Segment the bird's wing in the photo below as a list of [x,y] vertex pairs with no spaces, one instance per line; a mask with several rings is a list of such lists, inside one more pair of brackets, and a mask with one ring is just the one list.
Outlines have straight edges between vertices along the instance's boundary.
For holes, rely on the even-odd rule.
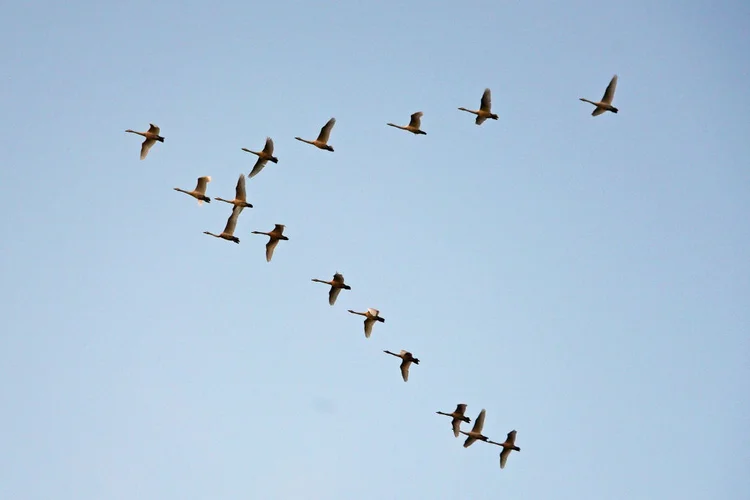
[[369,338],[372,332],[372,330],[373,326],[376,321],[375,319],[370,318],[366,318],[364,321],[364,330],[366,338]]
[[235,230],[238,218],[243,208],[235,206],[232,211],[232,213],[228,219],[226,226],[223,232],[229,235],[233,235],[234,230]]
[[368,311],[370,315],[374,316],[374,317],[379,315],[379,310],[372,308],[368,308]]
[[515,443],[516,435],[516,430],[513,430],[507,434],[507,437],[506,442],[507,442],[512,445],[516,444]]
[[601,101],[610,105],[614,97],[615,92],[618,79],[617,75],[614,75],[605,91]]
[[477,440],[475,437],[469,436],[468,436],[463,445],[464,448],[467,448]]
[[270,155],[272,155],[274,150],[274,145],[273,140],[269,137],[267,137],[263,151],[264,152]]
[[480,125],[486,121],[486,117],[480,116],[478,115],[475,121],[476,125]]
[[485,409],[482,409],[479,414],[476,420],[472,429],[472,432],[481,433],[482,431],[485,419]]
[[457,419],[458,418],[453,418],[452,422],[452,426],[455,437],[459,437],[461,420]]
[[592,114],[592,116],[597,116],[602,114],[607,111],[605,108],[597,106],[593,111]]
[[466,404],[458,404],[456,408],[455,413],[462,415],[465,413],[467,406]]
[[244,174],[240,174],[238,180],[236,187],[236,199],[243,201],[246,201],[246,197],[245,178]]
[[196,191],[197,192],[204,195],[207,187],[207,183],[210,182],[211,178],[210,176],[201,176],[203,177],[199,177],[197,182]]
[[333,279],[334,282],[343,284],[344,283],[344,279],[343,275],[339,273],[335,273]]
[[481,99],[481,104],[480,109],[483,110],[487,111],[491,111],[491,90],[488,88],[486,88]]
[[273,254],[274,251],[280,240],[279,239],[271,238],[267,244],[266,247],[266,256],[267,262],[270,262],[272,258]]
[[337,298],[341,290],[341,288],[336,287],[332,286],[329,293],[329,303],[332,307],[334,305]]
[[321,129],[320,133],[317,140],[325,143],[329,140],[330,134],[332,129],[335,124],[336,120],[335,118],[331,118]]
[[503,449],[500,454],[500,467],[502,470],[505,466],[507,462],[508,457],[511,453],[511,449],[509,448],[503,448]]
[[405,382],[409,381],[408,380],[409,374],[409,368],[411,364],[411,361],[405,360],[403,360],[400,366],[402,377]]
[[149,151],[156,141],[155,139],[146,139],[142,144],[141,152],[140,155],[140,159],[143,160],[146,158]]
[[160,129],[159,127],[154,125],[155,124],[150,124],[150,126],[148,132],[151,133],[158,135],[159,135],[160,131]]
[[267,164],[267,160],[262,159],[259,157],[254,166],[248,177],[251,178],[258,174],[265,166]]
[[278,234],[282,234],[285,227],[284,225],[279,224],[275,224],[275,226],[274,231],[280,233]]
[[421,125],[421,117],[423,116],[423,112],[419,111],[421,112],[416,112],[411,115],[409,126],[412,127],[419,129]]

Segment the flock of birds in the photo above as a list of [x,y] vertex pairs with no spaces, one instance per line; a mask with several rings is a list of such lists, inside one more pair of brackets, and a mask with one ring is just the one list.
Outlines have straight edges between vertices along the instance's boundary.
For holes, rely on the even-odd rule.
[[[509,431],[504,442],[495,442],[482,434],[486,414],[485,409],[481,410],[469,432],[462,431],[460,427],[462,422],[471,423],[471,419],[465,415],[467,405],[462,403],[457,405],[455,410],[449,413],[437,411],[437,414],[451,417],[451,424],[455,438],[462,434],[467,436],[463,445],[465,449],[478,440],[501,447],[500,460],[500,469],[504,468],[511,451],[521,451],[515,444],[517,430]],[[223,232],[219,234],[203,231],[208,235],[234,242],[239,244],[240,240],[234,234],[239,215],[244,209],[254,207],[247,200],[244,174],[240,174],[236,187],[234,199],[230,200],[217,197],[213,199],[234,205]],[[591,116],[597,116],[609,111],[616,114],[619,110],[612,105],[618,77],[614,74],[600,102],[583,98],[579,99],[595,106]],[[247,177],[252,178],[261,172],[268,162],[278,163],[278,159],[274,156],[274,144],[271,138],[267,136],[264,148],[260,151],[253,151],[243,147],[242,150],[259,157]],[[487,87],[482,96],[479,110],[472,110],[461,107],[457,109],[477,115],[474,123],[481,125],[488,119],[498,120],[498,116],[491,111],[491,91]],[[146,137],[141,146],[140,160],[144,160],[155,142],[165,142],[158,126],[151,124],[147,132],[137,132],[129,129],[125,131]],[[280,241],[290,239],[283,234],[285,226],[281,224],[276,224],[271,232],[252,231],[252,234],[268,235],[269,239],[266,245],[266,261],[271,262],[276,247]],[[333,306],[342,290],[351,290],[351,286],[347,285],[342,274],[336,271],[331,281],[313,278],[312,281],[329,285],[329,304]],[[320,149],[333,152],[334,148],[328,144],[331,132],[336,122],[335,118],[331,118],[321,129],[317,139],[311,140],[295,137],[295,139],[312,145]],[[198,177],[196,188],[190,191],[179,188],[173,189],[197,199],[199,204],[212,202],[206,194],[207,185],[211,180],[210,176]],[[369,308],[363,312],[348,310],[352,314],[363,316],[365,337],[370,338],[374,324],[385,320],[377,309]],[[410,365],[420,363],[410,351],[402,350],[398,353],[386,350],[383,352],[401,359],[400,370],[404,382],[408,382]],[[421,128],[421,118],[424,114],[420,111],[412,114],[408,125],[404,126],[388,123],[386,125],[407,131],[417,135],[427,135]]]

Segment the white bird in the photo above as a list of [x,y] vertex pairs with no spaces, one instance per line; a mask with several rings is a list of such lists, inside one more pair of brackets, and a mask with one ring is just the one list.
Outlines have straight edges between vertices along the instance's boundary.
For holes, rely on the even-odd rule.
[[246,201],[246,197],[245,178],[242,172],[239,176],[238,181],[236,185],[236,194],[235,199],[231,200],[227,200],[219,197],[214,197],[215,200],[224,202],[232,204],[238,209],[240,213],[246,207],[251,208],[254,206]]
[[439,411],[435,412],[438,414],[452,417],[452,427],[455,437],[458,437],[460,432],[460,426],[461,422],[471,423],[471,419],[465,415],[465,413],[467,406],[466,404],[458,404],[455,410],[451,413],[447,413]]
[[252,170],[248,175],[248,178],[251,178],[258,174],[266,165],[269,160],[274,163],[278,163],[278,159],[273,156],[274,148],[273,140],[267,136],[264,148],[263,150],[258,152],[250,150],[246,148],[242,148],[242,150],[259,156]]
[[485,419],[485,409],[482,409],[477,418],[470,432],[460,431],[461,434],[468,436],[464,443],[463,447],[467,448],[477,440],[485,441],[486,442],[489,440],[487,436],[482,435],[482,431]]
[[318,279],[312,279],[313,282],[317,282],[327,284],[331,286],[329,293],[329,304],[333,306],[339,294],[342,289],[351,290],[350,286],[345,284],[343,275],[337,272],[334,275],[334,276],[332,281],[326,281]]
[[204,234],[208,234],[217,238],[221,238],[239,244],[240,242],[239,238],[233,236],[234,231],[236,227],[237,221],[242,208],[236,206],[232,208],[232,212],[222,233],[218,235],[204,230]]
[[205,195],[207,183],[211,181],[211,176],[203,176],[198,178],[196,188],[192,191],[187,191],[176,187],[172,189],[189,195],[197,199],[200,206],[204,201],[210,204],[211,199]]
[[489,88],[486,88],[481,99],[480,110],[472,110],[461,107],[457,109],[477,115],[477,117],[475,121],[476,125],[481,125],[485,120],[489,118],[494,120],[498,120],[498,115],[491,112],[491,92]]
[[592,116],[597,116],[602,114],[607,111],[610,111],[614,113],[618,113],[618,109],[611,104],[613,100],[618,79],[618,75],[614,75],[606,89],[601,101],[596,102],[583,98],[578,98],[582,101],[592,104],[596,107],[592,113]]
[[508,457],[512,451],[522,451],[519,447],[515,446],[516,430],[513,430],[507,434],[506,441],[502,443],[498,443],[493,441],[488,441],[489,443],[497,445],[502,447],[503,449],[500,454],[500,468],[502,469],[505,467]]
[[270,232],[252,231],[252,234],[259,234],[269,236],[269,240],[266,246],[266,257],[267,263],[271,261],[274,251],[280,240],[289,240],[289,238],[283,235],[283,233],[285,226],[280,224],[275,224],[275,228]]
[[410,119],[410,123],[406,126],[402,126],[391,123],[387,123],[387,125],[404,130],[408,131],[416,135],[426,135],[426,133],[420,129],[421,125],[421,117],[423,116],[423,112],[419,111],[412,114]]
[[321,149],[327,150],[333,152],[334,148],[327,144],[330,136],[331,131],[336,122],[336,118],[332,118],[322,127],[317,139],[313,141],[303,139],[299,137],[294,137],[298,140],[315,146]]
[[164,143],[164,137],[160,136],[160,128],[151,123],[149,130],[145,132],[140,132],[129,129],[128,128],[125,132],[131,133],[135,134],[140,135],[146,138],[142,144],[140,156],[141,161],[145,159],[149,151],[156,141]]
[[371,308],[368,308],[366,312],[357,312],[352,310],[348,310],[350,313],[363,316],[365,317],[364,324],[364,330],[366,338],[369,338],[372,332],[373,325],[377,321],[385,323],[385,319],[379,316],[379,310]]
[[387,350],[385,350],[382,352],[401,358],[402,360],[400,367],[401,372],[404,382],[408,382],[409,372],[409,368],[412,363],[419,365],[419,359],[413,357],[412,353],[402,349],[399,354],[394,353]]

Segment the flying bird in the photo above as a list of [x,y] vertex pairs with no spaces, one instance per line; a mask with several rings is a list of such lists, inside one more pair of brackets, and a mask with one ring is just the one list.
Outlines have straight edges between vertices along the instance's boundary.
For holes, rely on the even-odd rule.
[[365,317],[364,324],[364,330],[366,338],[369,338],[372,332],[373,325],[376,321],[381,322],[385,322],[384,318],[380,317],[378,309],[368,308],[366,312],[357,312],[352,310],[348,310],[350,313],[363,316]]
[[235,199],[231,200],[227,200],[219,197],[215,197],[215,200],[233,204],[235,208],[239,211],[238,216],[245,207],[251,208],[254,206],[246,201],[246,195],[245,178],[242,172],[239,176],[238,181],[236,185],[236,192]]
[[498,120],[498,115],[491,112],[491,92],[489,88],[486,88],[482,96],[479,110],[472,110],[461,107],[457,109],[477,115],[477,117],[475,121],[476,125],[481,125],[485,120],[489,118],[494,120]]
[[326,281],[318,279],[312,279],[313,282],[317,282],[327,284],[331,286],[329,293],[329,304],[333,306],[339,294],[342,289],[351,290],[350,286],[345,284],[343,275],[337,272],[333,276],[333,281]]
[[192,191],[187,191],[183,189],[176,187],[172,189],[189,195],[197,199],[200,206],[204,201],[210,204],[211,199],[205,195],[207,183],[211,181],[211,176],[203,176],[198,178],[196,188]]
[[218,235],[204,230],[204,234],[210,235],[219,238],[234,242],[238,244],[240,243],[239,238],[233,236],[239,215],[242,209],[241,207],[234,206],[232,212],[222,233]]
[[412,363],[419,365],[419,359],[413,357],[412,353],[402,349],[399,354],[394,353],[387,350],[385,350],[382,352],[401,358],[402,360],[400,367],[401,372],[404,382],[408,382],[409,372],[409,368]]
[[412,114],[410,120],[409,124],[406,126],[402,126],[391,123],[387,123],[387,125],[404,130],[412,133],[416,135],[426,135],[426,133],[420,129],[421,125],[421,117],[423,116],[423,112],[419,111]]
[[322,127],[317,139],[313,141],[306,140],[299,137],[294,138],[298,140],[315,146],[321,149],[327,150],[331,152],[334,151],[333,147],[327,144],[330,136],[331,131],[336,122],[336,118],[332,118]]
[[283,235],[283,233],[285,226],[280,224],[275,224],[275,228],[270,232],[252,231],[252,234],[259,234],[269,236],[269,240],[266,246],[266,257],[267,263],[271,261],[274,251],[280,240],[289,240],[289,238]]
[[592,113],[592,116],[597,116],[602,114],[607,111],[610,111],[614,113],[618,113],[618,109],[611,104],[613,100],[618,80],[618,76],[614,75],[606,89],[601,101],[596,102],[583,98],[579,98],[580,100],[596,106]]
[[255,164],[252,170],[248,175],[248,178],[251,178],[258,174],[266,165],[269,160],[274,163],[278,163],[278,159],[273,155],[274,149],[274,145],[273,140],[269,137],[267,137],[263,150],[258,152],[246,148],[242,148],[243,151],[257,155],[258,159]]
[[124,131],[130,133],[140,135],[146,138],[142,144],[140,156],[141,161],[145,159],[149,151],[156,141],[164,143],[164,137],[160,136],[160,128],[154,124],[150,124],[149,130],[145,132],[140,132],[128,129]]
[[519,447],[515,446],[516,430],[513,430],[507,434],[506,441],[502,443],[498,443],[493,441],[488,441],[489,443],[497,445],[502,447],[503,449],[500,454],[500,468],[502,469],[505,467],[508,457],[512,451],[522,451]]
[[465,415],[465,413],[467,406],[466,404],[458,404],[455,410],[451,413],[447,413],[439,411],[435,412],[438,414],[452,417],[452,427],[455,437],[458,437],[460,433],[460,426],[461,422],[471,423],[471,419]]
[[489,440],[487,436],[482,435],[482,431],[485,419],[485,409],[482,409],[477,418],[470,432],[458,431],[462,434],[468,436],[464,443],[463,447],[467,448],[477,440],[485,441],[486,442]]

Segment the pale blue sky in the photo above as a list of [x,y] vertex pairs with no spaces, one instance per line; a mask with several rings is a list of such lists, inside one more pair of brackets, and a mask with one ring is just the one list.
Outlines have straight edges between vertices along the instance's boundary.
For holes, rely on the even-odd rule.
[[[0,10],[0,138],[0,196],[4,202],[0,304],[0,499],[244,499],[744,499],[750,497],[750,346],[749,111],[750,3],[736,1],[528,2],[177,2],[6,2]],[[279,162],[247,182],[250,203],[236,227],[240,246],[201,234],[223,230],[230,206],[216,202],[201,206],[172,187],[193,188],[198,175],[212,175],[207,195],[231,198],[238,174],[250,172],[255,158],[239,148],[260,149],[267,134],[274,138]],[[472,419],[486,407],[485,435],[500,441],[513,428],[521,449],[501,472],[497,448],[480,442],[465,450],[437,410],[450,411],[462,401]],[[599,98],[613,74],[620,75],[614,103],[621,112],[593,118],[578,97]],[[498,119],[478,127],[456,107],[477,108],[483,88],[490,86]],[[290,241],[280,243],[270,265],[263,259],[266,239],[249,231],[266,230],[285,223]],[[140,138],[122,131],[143,129],[157,123],[166,139],[139,161]],[[330,279],[336,270],[353,286],[330,308],[326,288],[310,278]],[[293,136],[312,138],[333,115],[332,154],[298,142]],[[407,349],[422,360],[403,384],[396,360],[381,351]],[[360,317],[345,312],[376,306],[386,320],[365,340]],[[420,109],[425,137],[386,127]]]

